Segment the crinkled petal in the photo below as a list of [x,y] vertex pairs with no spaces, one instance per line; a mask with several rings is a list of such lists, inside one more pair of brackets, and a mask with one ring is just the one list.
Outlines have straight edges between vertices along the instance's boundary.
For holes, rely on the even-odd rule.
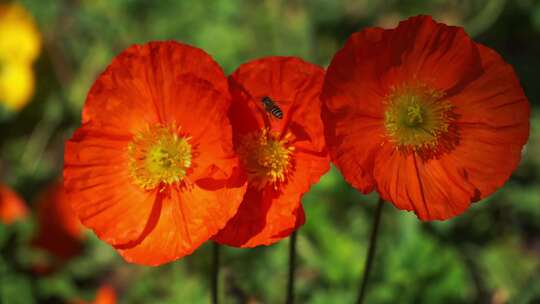
[[449,98],[456,106],[459,117],[458,125],[460,129],[460,143],[453,152],[451,157],[455,164],[464,170],[467,178],[479,189],[479,198],[484,198],[503,185],[519,162],[523,145],[527,142],[529,134],[529,127],[530,107],[526,97],[512,68],[494,51],[478,44],[485,72],[482,76],[469,83],[460,92]]
[[129,262],[154,266],[175,260],[190,254],[202,244],[224,227],[226,223],[236,212],[245,192],[245,183],[239,183],[237,175],[225,180],[214,179],[208,180],[201,180],[191,187],[178,190],[173,188],[168,192],[160,194],[156,203],[156,210],[151,217],[151,223],[142,238],[130,243],[115,246],[121,255]]
[[[310,149],[318,152],[324,149],[324,139],[321,135],[323,127],[320,118],[320,110],[321,104],[319,98],[324,75],[324,70],[318,66],[306,62],[298,58],[292,57],[276,57],[263,58],[241,65],[229,78],[233,98],[231,107],[230,116],[236,138],[244,134],[270,125],[273,130],[279,132],[290,131],[306,143],[297,143],[306,149]],[[266,96],[270,97],[283,112],[283,119],[278,119],[266,112],[261,100]]]
[[190,75],[208,81],[213,87],[224,95],[228,96],[228,88],[226,79],[220,67],[210,56],[200,49],[172,41],[152,42],[142,45],[131,46],[115,58],[105,71],[101,74],[92,87],[88,95],[83,111],[83,123],[90,121],[100,125],[113,126],[130,130],[136,129],[137,125],[141,120],[151,123],[163,122],[168,114],[164,105],[168,101],[179,101],[174,94],[182,83],[177,79],[183,75]]
[[387,146],[382,149],[376,161],[374,175],[377,182],[377,189],[383,199],[393,203],[399,209],[414,211],[421,220],[443,220],[458,215],[467,209],[471,201],[478,195],[475,187],[463,177],[463,171],[447,160],[431,160],[425,161],[414,154],[406,154]]
[[311,185],[317,182],[322,175],[329,170],[329,163],[327,157],[318,157],[307,154],[296,155],[296,168],[285,184],[280,186],[276,189],[270,185],[261,190],[254,187],[249,187],[237,213],[229,222],[226,227],[213,238],[219,243],[237,247],[252,247],[272,244],[286,237],[303,224],[305,220],[301,200],[304,193],[308,191]]
[[229,175],[233,173],[233,168],[237,166],[239,161],[234,151],[232,141],[232,129],[227,114],[229,103],[229,96],[223,94],[217,90],[208,82],[190,75],[178,77],[178,84],[174,91],[172,96],[163,101],[161,106],[166,113],[163,123],[169,125],[174,123],[180,127],[180,132],[185,132],[192,146],[193,158],[188,179],[197,180],[200,176],[204,176],[218,169]]
[[[268,127],[287,140],[285,145],[294,149],[291,155],[291,166],[285,173],[285,182],[267,185],[264,189],[259,189],[255,184],[251,185],[237,214],[215,238],[219,243],[241,247],[251,247],[271,244],[287,236],[304,222],[304,214],[301,204],[301,196],[330,168],[323,133],[323,125],[321,119],[321,102],[319,98],[323,80],[324,69],[294,57],[266,57],[241,65],[229,78],[231,93],[233,100],[229,114],[233,128],[234,140],[237,149],[242,143],[243,136],[251,132],[258,132]],[[261,100],[265,96],[270,97],[283,113],[283,119],[278,119],[266,110]]]
[[91,125],[87,124],[75,132],[72,139],[67,142],[65,152],[64,177],[64,183],[67,196],[82,223],[93,230],[103,240],[111,244],[126,243],[139,237],[147,224],[154,204],[155,196],[154,192],[144,190],[134,184],[128,170],[127,147],[129,138],[121,134],[108,133]]
[[399,68],[392,69],[387,77],[396,79],[394,84],[399,85],[401,81],[410,81],[417,80],[439,90],[450,91],[476,77],[482,73],[480,58],[476,44],[472,41],[461,27],[448,26],[444,24],[436,22],[429,16],[416,16],[401,22],[395,30],[387,31],[391,45],[390,51],[391,65]]
[[[324,104],[322,115],[330,154],[347,181],[362,192],[368,192],[375,186],[382,196],[401,209],[412,210],[423,220],[446,219],[463,212],[472,202],[485,197],[504,184],[519,161],[521,150],[528,137],[530,108],[512,68],[493,51],[472,41],[462,29],[434,22],[431,17],[417,16],[402,22],[396,29],[388,30],[373,28],[352,35],[343,49],[337,53],[327,71],[322,97]],[[429,158],[419,156],[414,152],[405,152],[397,148],[389,141],[384,129],[385,99],[396,86],[417,82],[444,93],[443,98],[453,105],[454,120],[449,122],[455,145]]]

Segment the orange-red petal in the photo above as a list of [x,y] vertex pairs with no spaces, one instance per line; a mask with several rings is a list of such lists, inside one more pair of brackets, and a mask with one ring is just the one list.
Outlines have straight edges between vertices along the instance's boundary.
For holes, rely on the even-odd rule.
[[12,223],[17,220],[24,219],[28,213],[28,209],[25,203],[21,197],[6,185],[0,183],[0,222],[8,225]]
[[221,173],[223,179],[207,179],[201,180],[191,187],[179,190],[173,189],[169,192],[161,193],[156,203],[156,211],[151,218],[151,223],[147,233],[140,241],[116,246],[117,251],[128,261],[154,266],[189,255],[204,242],[226,225],[226,220],[232,217],[236,212],[244,192],[237,189],[244,189],[237,176],[227,177]]
[[387,77],[397,78],[392,81],[417,80],[439,90],[449,91],[473,79],[481,74],[481,63],[476,44],[472,41],[461,27],[449,26],[436,22],[429,16],[416,16],[401,22],[396,29],[385,31],[388,35],[390,55],[389,70],[391,70]]
[[78,299],[73,301],[68,302],[70,303],[75,304],[116,304],[117,302],[117,298],[116,293],[113,287],[107,284],[104,284],[97,290],[96,295],[94,300],[90,302]]
[[[279,132],[289,129],[291,123],[301,126],[304,130],[298,137],[312,142],[305,147],[320,151],[324,149],[324,138],[320,136],[322,125],[320,118],[320,106],[319,95],[321,90],[324,74],[324,70],[320,67],[295,57],[282,57],[276,56],[257,59],[241,65],[229,78],[230,87],[233,98],[229,116],[233,127],[234,136],[240,136],[248,132],[262,128],[269,124],[272,130]],[[266,113],[261,101],[264,96],[268,96],[280,107],[284,114],[283,119],[279,120]]]
[[177,97],[164,100],[161,105],[165,113],[162,123],[166,124],[177,123],[190,138],[190,142],[193,148],[192,172],[188,179],[194,181],[201,177],[206,177],[213,171],[218,169],[231,176],[239,161],[234,152],[232,140],[232,129],[227,114],[229,107],[229,95],[224,95],[208,82],[190,75],[184,75],[177,78],[180,84],[171,93]]
[[[262,189],[251,183],[237,214],[214,239],[223,244],[240,247],[252,247],[272,244],[287,236],[304,223],[304,214],[301,204],[301,196],[330,168],[323,133],[323,126],[320,117],[321,106],[319,98],[324,72],[320,67],[292,57],[266,57],[241,65],[229,78],[231,93],[233,99],[229,115],[233,128],[234,141],[237,148],[246,134],[268,128],[282,135],[291,134],[290,140],[285,145],[294,147],[291,160],[292,166],[286,177],[286,181],[276,187],[271,183]],[[265,109],[261,101],[264,96],[269,96],[284,113],[282,120],[272,117]]]
[[109,285],[103,285],[98,289],[95,300],[91,303],[96,304],[113,304],[117,303],[116,298],[116,293],[113,287]]
[[228,96],[228,87],[226,79],[221,68],[210,56],[200,49],[173,41],[153,42],[142,45],[135,45],[128,48],[118,55],[96,81],[88,94],[83,111],[82,123],[91,121],[97,124],[107,126],[115,126],[125,130],[132,130],[136,129],[141,120],[147,122],[156,122],[166,120],[167,110],[163,105],[167,103],[173,103],[178,100],[174,94],[178,87],[182,85],[178,78],[183,75],[189,75],[209,82],[213,87],[224,95]]
[[50,185],[42,195],[37,203],[37,221],[38,231],[32,242],[34,246],[41,248],[62,259],[68,259],[80,253],[82,249],[82,240],[84,237],[84,233],[82,225],[73,211],[69,200],[65,195],[63,186],[61,181]]
[[382,149],[375,163],[374,175],[377,182],[377,188],[382,198],[394,203],[399,209],[413,211],[421,220],[442,220],[460,214],[469,207],[471,201],[477,196],[477,189],[463,177],[464,171],[446,159],[432,160],[425,162],[418,156],[414,154],[405,154],[388,146]]
[[329,169],[328,161],[323,161],[318,157],[307,154],[302,154],[295,157],[297,169],[288,178],[288,182],[276,190],[272,186],[268,186],[261,190],[254,187],[249,187],[243,201],[235,216],[231,219],[225,228],[213,238],[219,243],[237,247],[249,248],[264,245],[270,245],[288,236],[305,222],[304,212],[301,203],[302,195],[308,191],[310,187],[318,181],[321,175]]
[[[67,191],[73,201],[74,208],[85,225],[93,229],[100,238],[113,245],[128,260],[135,263],[158,265],[189,254],[223,227],[238,208],[245,189],[245,176],[238,170],[239,162],[233,150],[231,127],[227,115],[230,102],[227,80],[219,66],[202,50],[174,42],[154,42],[139,46],[134,46],[121,53],[100,76],[89,93],[83,112],[83,125],[66,145],[64,174]],[[140,187],[129,165],[133,157],[128,150],[135,137],[157,126],[169,128],[186,141],[190,149],[186,170],[178,181],[158,180],[159,185],[153,188]]]
[[117,136],[111,131],[105,131],[88,123],[76,131],[71,140],[66,143],[66,149],[64,165],[64,180],[67,198],[72,204],[74,210],[84,225],[90,228],[103,240],[112,244],[125,243],[138,238],[146,226],[154,205],[155,193],[145,191],[134,184],[130,175],[127,164],[127,146],[129,137]]
[[[419,16],[403,21],[396,29],[386,30],[371,28],[352,35],[343,49],[336,54],[327,72],[322,96],[324,102],[322,118],[325,124],[325,133],[331,157],[348,182],[361,191],[368,192],[375,187],[383,198],[390,201],[400,209],[412,210],[423,220],[446,219],[462,213],[473,202],[487,196],[503,185],[519,162],[522,147],[527,141],[529,130],[529,104],[512,69],[496,52],[471,40],[461,29],[434,22],[431,17]],[[399,150],[388,138],[384,123],[385,99],[394,87],[410,83],[421,83],[443,93],[443,99],[451,104],[455,119],[449,123],[457,138],[456,145],[429,158],[422,157],[414,152]]]

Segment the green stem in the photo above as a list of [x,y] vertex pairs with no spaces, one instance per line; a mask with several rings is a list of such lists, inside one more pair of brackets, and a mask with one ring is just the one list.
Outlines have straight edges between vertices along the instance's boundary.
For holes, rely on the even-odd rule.
[[379,198],[374,217],[372,229],[370,237],[370,241],[368,251],[365,262],[363,278],[360,287],[357,300],[357,304],[362,304],[364,298],[369,277],[371,271],[377,243],[378,233],[382,211],[382,209],[384,202],[382,198]]
[[288,276],[287,293],[286,304],[294,304],[294,291],[296,259],[296,251],[297,235],[297,231],[294,231],[290,237],[289,246],[289,269]]
[[214,242],[212,244],[212,266],[211,285],[211,289],[212,303],[214,304],[218,304],[219,302],[219,294],[218,290],[219,282],[220,258],[220,246],[218,243]]

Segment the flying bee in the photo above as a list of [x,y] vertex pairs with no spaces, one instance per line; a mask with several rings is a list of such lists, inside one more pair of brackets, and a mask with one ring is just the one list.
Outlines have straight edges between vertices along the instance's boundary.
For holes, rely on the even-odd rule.
[[283,117],[283,112],[279,106],[269,97],[268,96],[264,96],[261,100],[262,103],[266,112],[270,113],[272,116],[278,119],[282,119]]

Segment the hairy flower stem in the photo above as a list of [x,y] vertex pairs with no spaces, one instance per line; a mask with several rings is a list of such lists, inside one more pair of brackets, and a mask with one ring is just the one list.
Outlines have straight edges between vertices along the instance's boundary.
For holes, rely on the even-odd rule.
[[220,246],[218,243],[214,242],[212,244],[212,264],[211,281],[211,285],[212,303],[214,304],[218,304],[219,302],[219,294],[218,290],[219,282],[220,258]]
[[382,198],[379,198],[376,208],[373,223],[368,251],[365,262],[364,268],[364,272],[358,295],[357,302],[355,303],[359,304],[363,303],[364,298],[369,277],[372,267],[374,256],[375,254],[379,228],[382,211],[382,209],[384,202]]
[[296,259],[296,251],[297,235],[297,231],[294,231],[291,236],[289,242],[289,267],[288,278],[287,291],[286,304],[294,304],[294,287]]

